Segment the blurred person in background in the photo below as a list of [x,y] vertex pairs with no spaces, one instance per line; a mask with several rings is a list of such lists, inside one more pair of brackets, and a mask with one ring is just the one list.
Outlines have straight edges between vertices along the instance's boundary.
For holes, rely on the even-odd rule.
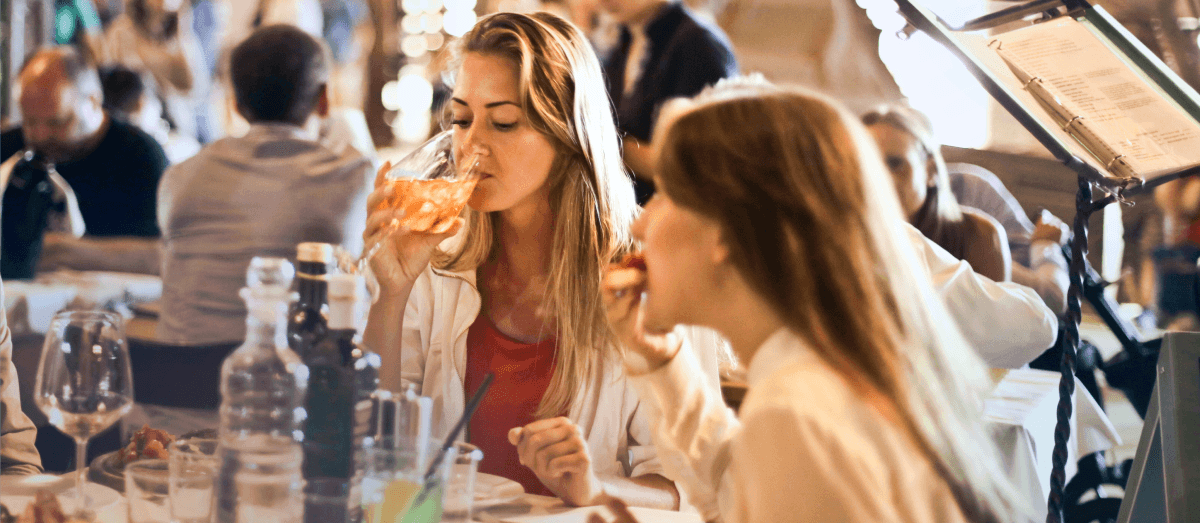
[[28,475],[42,472],[41,458],[35,445],[38,430],[21,408],[19,379],[12,358],[12,336],[7,324],[3,286],[0,282],[0,475]]
[[250,129],[243,137],[226,137],[205,147],[190,159],[168,169],[159,191],[159,218],[163,231],[163,290],[157,337],[162,342],[192,345],[239,341],[244,337],[246,308],[238,295],[249,260],[256,255],[294,258],[295,246],[303,241],[342,244],[352,252],[359,252],[373,165],[352,147],[333,148],[318,139],[319,122],[330,110],[326,88],[329,75],[329,57],[321,42],[292,25],[273,25],[258,29],[231,52],[231,78],[239,112],[250,122]]
[[961,204],[991,216],[1001,224],[1006,236],[1012,260],[1012,281],[1034,289],[1050,309],[1060,316],[1067,310],[1065,297],[1068,285],[1068,265],[1062,250],[1069,238],[1069,228],[1062,220],[1045,210],[1032,222],[1022,206],[995,174],[979,166],[962,163],[953,163],[946,165],[952,191]]
[[135,125],[155,138],[163,148],[171,164],[176,164],[192,156],[201,149],[200,143],[193,138],[178,133],[164,113],[162,101],[157,93],[156,86],[152,78],[121,66],[110,66],[100,70],[100,77],[104,93],[104,108],[110,116]]
[[[333,148],[352,146],[377,165],[379,156],[370,135],[360,100],[352,100],[353,93],[342,92],[343,85],[353,91],[361,88],[363,70],[350,63],[345,70],[339,69],[337,60],[330,60],[330,78],[326,85],[326,91],[330,104],[329,112],[320,119],[319,138]],[[323,41],[324,29],[329,21],[324,19],[323,4],[317,0],[260,0],[235,7],[246,16],[247,25],[234,25],[227,34],[227,44],[232,48],[248,33],[266,25],[283,24],[294,26],[315,38]],[[227,96],[224,102],[225,109],[224,126],[226,134],[233,136],[243,136],[250,125],[238,112],[234,96]],[[351,54],[348,47],[353,47],[354,42],[346,42],[343,37],[339,45],[343,56],[349,58]],[[336,6],[329,9],[337,16],[350,15],[350,9],[338,10]],[[349,21],[340,18],[336,21],[343,30]],[[360,76],[347,80],[341,76]],[[339,29],[333,34],[342,34]]]
[[604,57],[603,66],[609,94],[615,106],[617,127],[623,136],[623,151],[626,164],[634,172],[638,204],[644,204],[653,193],[651,150],[650,141],[658,110],[663,103],[671,98],[691,96],[720,79],[737,74],[738,64],[729,39],[714,22],[700,18],[678,0],[600,0],[600,6],[621,24],[619,40],[613,49]]
[[[903,201],[918,201],[922,190],[926,193],[924,206],[920,208],[913,224],[958,258],[968,261],[979,272],[999,281],[997,272],[978,267],[976,263],[995,266],[999,261],[1001,247],[990,243],[993,229],[999,235],[998,240],[1008,246],[1011,281],[1033,289],[1056,315],[1061,315],[1066,311],[1067,264],[1060,247],[1067,241],[1069,228],[1063,221],[1044,210],[1036,221],[1031,221],[1021,205],[996,175],[979,166],[962,163],[946,163],[925,117],[914,109],[898,106],[885,106],[872,111],[863,117],[885,156],[885,160],[895,179]],[[949,217],[957,205],[963,220],[975,225],[943,225],[956,222]]]
[[[657,415],[654,446],[706,521],[747,522],[883,521],[902,522],[1030,522],[1033,516],[1009,483],[979,409],[988,381],[982,363],[959,334],[919,262],[886,168],[862,125],[836,102],[806,91],[737,84],[720,86],[671,112],[654,137],[660,149],[655,174],[659,191],[632,228],[644,248],[645,270],[636,278],[606,278],[604,300],[614,329],[626,344],[625,365],[642,397]],[[693,377],[700,371],[694,353],[668,334],[675,324],[705,325],[722,333],[749,367],[749,389],[737,415]]]
[[[155,218],[155,193],[167,160],[161,147],[151,136],[132,125],[112,119],[102,108],[102,90],[96,68],[75,48],[62,46],[40,50],[30,59],[20,73],[18,101],[23,119],[21,126],[0,135],[0,157],[4,158],[3,179],[4,201],[2,270],[4,278],[30,278],[35,270],[62,268],[157,273],[159,231]],[[68,234],[43,234],[50,205],[48,198],[54,185],[77,204],[79,223],[73,223]],[[53,164],[63,183],[56,184],[47,164]]]
[[1154,190],[1154,201],[1161,214],[1157,221],[1162,234],[1141,248],[1148,255],[1140,272],[1148,282],[1144,284],[1146,304],[1157,312],[1159,324],[1171,330],[1197,330],[1200,326],[1200,272],[1197,268],[1197,261],[1200,257],[1200,179],[1190,177],[1161,185]]
[[[363,340],[381,355],[380,386],[394,391],[413,383],[419,393],[434,399],[436,433],[446,434],[489,372],[496,377],[471,422],[466,440],[484,450],[479,470],[519,481],[529,493],[557,496],[569,505],[593,505],[612,495],[636,505],[672,509],[681,503],[674,482],[664,475],[650,441],[651,417],[629,385],[616,356],[621,348],[605,318],[600,298],[601,271],[634,248],[628,231],[637,211],[632,188],[622,166],[618,138],[598,61],[587,39],[577,27],[550,13],[523,14],[502,12],[481,19],[460,41],[452,71],[453,90],[448,114],[453,130],[453,153],[462,163],[477,154],[481,176],[461,216],[445,216],[424,231],[391,228],[404,211],[384,202],[405,197],[379,173],[367,225],[368,245],[384,242],[371,264],[380,284],[379,299],[372,307]],[[718,395],[715,334],[688,331],[683,338],[696,349],[701,370],[691,378]]]
[[917,111],[901,106],[885,106],[866,113],[862,118],[875,140],[894,179],[894,185],[907,220],[928,237],[957,258],[969,262],[974,271],[998,282],[1010,281],[1011,277],[1011,258],[1004,230],[995,219],[979,211],[961,206],[953,194],[945,164],[939,152],[928,121]]
[[210,140],[215,132],[201,124],[209,125],[209,120],[201,116],[210,86],[211,76],[199,41],[193,31],[190,2],[186,0],[127,0],[124,13],[118,16],[106,30],[97,54],[100,65],[122,65],[130,69],[150,73],[159,87],[167,113],[181,134],[193,137],[202,143]]

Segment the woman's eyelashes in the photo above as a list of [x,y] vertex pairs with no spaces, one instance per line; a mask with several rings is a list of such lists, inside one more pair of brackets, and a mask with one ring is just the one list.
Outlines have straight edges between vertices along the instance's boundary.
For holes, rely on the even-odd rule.
[[[508,131],[512,130],[518,126],[519,121],[507,122],[501,122],[492,120],[491,126],[498,131]],[[468,128],[472,125],[473,121],[469,119],[452,119],[450,123],[453,126],[462,129]]]

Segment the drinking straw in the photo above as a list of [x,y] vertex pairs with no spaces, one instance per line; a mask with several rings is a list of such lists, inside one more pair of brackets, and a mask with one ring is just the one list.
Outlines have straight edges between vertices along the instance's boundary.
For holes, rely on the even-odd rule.
[[481,402],[494,377],[494,373],[488,373],[484,380],[471,399],[466,405],[463,413],[449,434],[425,473],[422,488],[416,499],[410,506],[419,506],[428,496],[433,487],[435,475],[438,467],[445,455],[453,446],[458,436]]

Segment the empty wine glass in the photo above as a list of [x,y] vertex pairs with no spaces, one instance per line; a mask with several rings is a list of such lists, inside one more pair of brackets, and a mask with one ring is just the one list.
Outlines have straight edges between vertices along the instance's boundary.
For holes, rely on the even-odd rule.
[[84,489],[84,471],[87,442],[93,436],[108,428],[131,409],[133,402],[132,374],[129,356],[122,330],[122,319],[114,313],[98,311],[64,311],[55,315],[46,334],[34,390],[36,404],[47,415],[49,422],[65,434],[74,438],[76,443],[76,514],[90,519],[92,512],[88,510]]

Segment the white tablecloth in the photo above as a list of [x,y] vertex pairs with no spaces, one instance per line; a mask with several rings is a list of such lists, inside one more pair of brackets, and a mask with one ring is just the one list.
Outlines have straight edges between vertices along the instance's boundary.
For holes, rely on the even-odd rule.
[[[585,523],[591,514],[598,513],[607,520],[611,520],[613,515],[606,507],[567,507],[557,498],[527,494],[516,501],[493,507],[475,510],[474,520],[486,523],[498,522],[509,523]],[[631,507],[631,511],[640,523],[703,523],[700,515],[693,510],[673,511]]]
[[[585,523],[591,513],[599,513],[607,520],[611,520],[612,515],[608,509],[603,507],[589,507],[577,508],[567,507],[556,498],[527,494],[519,500],[502,505],[476,510],[473,520],[485,523]],[[702,523],[701,517],[696,512],[680,512],[632,507],[631,510],[640,523]],[[97,523],[127,523],[127,504],[123,501],[118,505],[109,507],[97,514]]]
[[5,294],[5,308],[9,325],[15,335],[35,333],[40,334],[45,333],[54,314],[65,309],[85,309],[100,308],[112,302],[135,303],[156,300],[162,295],[162,281],[156,276],[109,272],[85,272],[64,270],[40,275],[35,280],[7,280],[3,282]]
[[[1025,494],[1041,517],[1045,517],[1052,462],[1060,373],[1028,369],[1008,371],[985,403],[985,417],[997,437],[1002,459],[1019,491]],[[1078,459],[1083,456],[1120,445],[1121,440],[1108,418],[1080,382],[1076,379],[1073,414],[1071,420],[1071,433],[1065,470],[1068,481],[1076,472]]]

